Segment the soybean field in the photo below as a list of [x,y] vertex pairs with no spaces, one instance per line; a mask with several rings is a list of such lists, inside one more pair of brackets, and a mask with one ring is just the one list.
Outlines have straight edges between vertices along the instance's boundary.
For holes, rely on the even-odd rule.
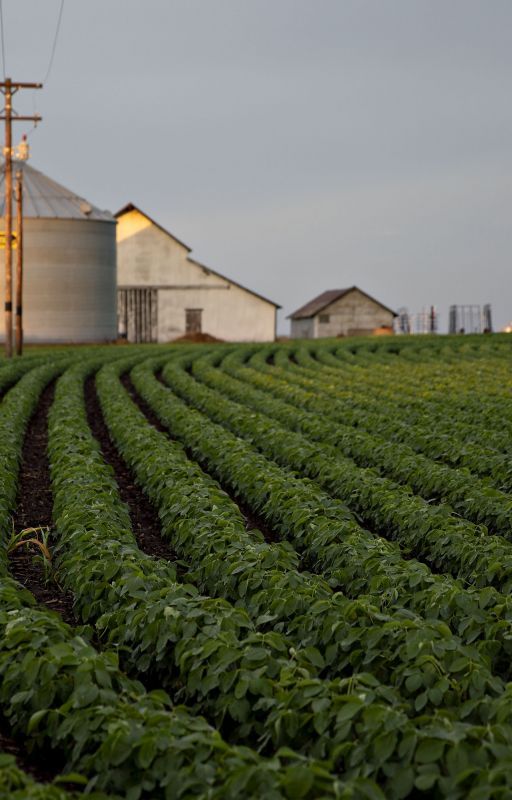
[[512,336],[462,335],[295,341],[267,344],[176,344],[33,349],[21,358],[0,362],[0,798],[52,800],[123,798],[130,800],[317,799],[447,798],[477,800],[512,798]]

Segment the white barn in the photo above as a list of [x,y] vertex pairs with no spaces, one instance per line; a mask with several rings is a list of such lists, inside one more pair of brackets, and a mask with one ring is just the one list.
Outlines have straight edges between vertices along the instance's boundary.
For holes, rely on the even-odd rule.
[[191,249],[130,202],[117,213],[118,332],[120,337],[132,342],[168,342],[187,334],[204,333],[226,341],[274,341],[276,334],[277,304],[196,261],[190,255]]

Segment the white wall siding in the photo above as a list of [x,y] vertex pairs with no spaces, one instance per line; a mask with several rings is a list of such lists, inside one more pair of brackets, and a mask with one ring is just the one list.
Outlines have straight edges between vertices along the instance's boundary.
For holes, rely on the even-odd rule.
[[197,289],[171,289],[159,288],[158,293],[158,342],[167,342],[185,333],[186,309],[202,309],[202,331],[225,341],[272,341],[275,335],[275,308],[270,304],[266,303],[236,287],[228,284],[227,288]]
[[227,341],[271,341],[275,339],[276,308],[274,304],[233,283],[228,279],[213,272],[189,257],[189,249],[134,208],[118,217],[118,284],[120,288],[153,287],[158,291],[158,342],[168,342],[186,333],[186,309],[202,309],[201,331]]

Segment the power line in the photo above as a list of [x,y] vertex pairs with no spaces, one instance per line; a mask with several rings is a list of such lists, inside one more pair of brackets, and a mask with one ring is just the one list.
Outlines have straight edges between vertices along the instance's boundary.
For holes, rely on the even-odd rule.
[[[63,12],[64,0],[61,0],[61,2],[58,15],[56,28],[49,61],[47,71],[42,84],[46,84],[49,76],[52,69],[61,23]],[[30,136],[37,127],[38,117],[39,116],[36,111],[36,105],[35,92],[32,92],[32,102],[35,122],[33,126],[28,132],[27,136]],[[0,0],[1,5],[2,0]]]
[[2,55],[3,77],[5,82],[6,71],[5,62],[5,47],[4,34],[3,11],[3,5],[2,0],[0,0],[0,25],[1,41]]
[[[64,0],[61,0],[59,12],[56,29],[49,62],[46,74],[42,82],[44,85],[47,81],[51,71],[56,50],[56,47],[60,29],[63,11],[64,4]],[[1,6],[1,0],[0,1],[0,8]],[[4,69],[5,72],[5,66]]]
[[[64,4],[64,0],[61,0],[57,21],[57,23],[47,70],[43,82],[46,83],[51,72],[55,55],[58,38],[60,30],[63,13]],[[5,50],[4,22],[3,15],[3,0],[0,0],[0,32],[2,63],[3,77],[5,82],[6,71]]]
[[[32,102],[33,116],[36,117],[38,116],[36,98],[36,93],[34,89],[31,93],[32,98]],[[28,137],[30,137],[37,127],[37,121],[35,121],[31,128],[24,134]]]

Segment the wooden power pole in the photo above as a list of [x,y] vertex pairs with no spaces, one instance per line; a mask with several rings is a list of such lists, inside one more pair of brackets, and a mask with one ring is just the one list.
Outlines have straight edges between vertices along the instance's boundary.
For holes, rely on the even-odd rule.
[[16,196],[17,218],[17,257],[16,280],[16,306],[15,329],[15,337],[16,355],[21,356],[23,352],[23,330],[22,313],[23,291],[23,174],[20,169],[16,175]]
[[5,353],[7,358],[12,357],[12,253],[12,121],[32,121],[36,123],[42,120],[40,115],[24,116],[14,113],[12,107],[12,97],[19,89],[38,89],[43,87],[41,83],[16,82],[7,77],[4,82],[0,82],[0,91],[5,95],[5,103],[3,112],[0,116],[0,120],[5,121],[5,144],[4,148],[5,168]]

